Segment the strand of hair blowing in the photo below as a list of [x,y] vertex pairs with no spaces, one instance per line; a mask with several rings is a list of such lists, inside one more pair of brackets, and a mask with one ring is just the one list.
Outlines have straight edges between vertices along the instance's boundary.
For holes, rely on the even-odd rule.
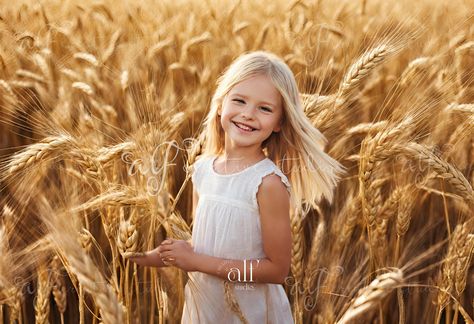
[[[297,209],[297,213],[307,214],[311,207],[315,208],[317,203],[324,197],[331,203],[334,197],[334,189],[340,177],[345,171],[345,167],[323,151],[328,139],[315,127],[311,123],[305,114],[299,98],[288,98],[284,92],[281,93],[285,101],[288,105],[287,110],[294,112],[287,114],[286,121],[289,125],[288,129],[282,128],[280,140],[268,143],[270,153],[275,156],[277,163],[284,173],[288,174],[292,187],[292,195],[294,207]],[[285,142],[286,145],[282,145],[278,142]],[[303,208],[304,202],[308,204]]]

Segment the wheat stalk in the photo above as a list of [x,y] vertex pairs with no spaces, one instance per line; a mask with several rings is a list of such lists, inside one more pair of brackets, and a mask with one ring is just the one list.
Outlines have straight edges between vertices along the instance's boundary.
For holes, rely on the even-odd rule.
[[343,226],[342,230],[338,236],[337,234],[337,240],[336,244],[335,255],[339,255],[350,239],[358,220],[360,214],[361,206],[361,201],[359,197],[352,197],[352,199],[348,200],[341,213],[342,214],[341,218],[343,221]]
[[303,232],[302,221],[300,215],[295,215],[291,219],[292,241],[293,241],[292,248],[292,252],[291,271],[297,282],[301,282],[303,275],[303,247],[304,241],[302,236]]
[[147,58],[150,59],[151,59],[157,55],[158,55],[165,49],[173,45],[174,43],[172,39],[168,38],[167,39],[160,41],[150,47],[147,53]]
[[48,158],[58,154],[63,150],[69,147],[73,141],[72,138],[66,135],[48,137],[38,143],[33,144],[22,151],[12,156],[6,167],[6,173],[9,177],[22,172],[34,165]]
[[80,240],[81,245],[85,252],[90,252],[92,246],[93,240],[93,236],[86,228],[82,228],[80,232],[79,233],[79,242]]
[[448,304],[450,294],[455,292],[459,296],[464,291],[466,284],[467,271],[469,267],[474,248],[474,235],[469,233],[469,227],[467,222],[456,226],[450,241],[449,247],[444,261],[441,275],[440,288],[438,295],[437,302],[439,306],[444,308]]
[[338,324],[344,324],[358,317],[363,313],[366,312],[378,304],[378,302],[384,299],[391,291],[399,286],[403,283],[403,272],[399,269],[394,269],[393,271],[380,275],[367,286],[359,290],[356,297],[351,302],[349,307],[342,316],[340,320],[337,321]]
[[4,215],[9,212],[10,214],[11,210],[6,204],[3,209],[3,214],[4,218],[0,228],[0,251],[2,258],[0,261],[0,303],[5,304],[9,307],[10,321],[12,324],[15,320],[19,320],[21,313],[21,304],[23,297],[22,293],[16,286],[11,284],[10,278],[4,278],[7,268],[11,267],[11,254],[9,250],[7,233],[8,227],[4,224],[9,222],[11,215]]
[[2,79],[0,79],[0,89],[2,89],[9,97],[15,101],[19,100],[13,91],[13,90],[9,84],[9,83]]
[[[295,281],[294,285],[298,286],[303,284],[303,251],[304,239],[302,221],[302,215],[298,212],[292,212],[290,218],[291,227],[292,235],[292,250],[291,263],[290,267]],[[294,314],[295,322],[301,322],[303,314],[301,309],[303,300],[301,295],[297,293],[293,300],[294,306]]]
[[119,40],[123,32],[119,29],[113,33],[109,41],[109,43],[107,47],[104,51],[101,57],[101,61],[102,63],[106,63],[112,56],[115,52],[116,51]]
[[6,289],[2,291],[5,298],[4,303],[8,306],[10,311],[9,314],[9,323],[13,323],[16,321],[20,322],[21,318],[22,306],[21,306],[24,299],[23,295],[20,289],[14,286]]
[[60,71],[63,74],[73,81],[78,81],[81,79],[81,75],[75,71],[71,69],[67,68],[61,68]]
[[413,190],[409,190],[406,186],[404,190],[400,195],[398,205],[398,211],[396,223],[396,230],[398,236],[403,236],[407,231],[410,223],[411,217],[411,211],[414,204],[415,203],[413,195]]
[[51,288],[50,275],[49,271],[45,264],[41,264],[37,270],[37,295],[35,299],[35,322],[40,324],[44,324],[49,323],[49,319],[48,319],[50,311],[49,302],[49,297],[51,292]]
[[95,92],[91,85],[87,84],[89,83],[78,81],[72,83],[72,88],[80,90],[84,93],[90,96],[94,96]]
[[348,71],[345,75],[341,84],[338,94],[338,98],[346,99],[351,90],[355,89],[360,84],[362,79],[368,75],[374,68],[381,64],[386,57],[395,49],[387,44],[381,44],[372,49],[363,55],[353,64],[351,66]]
[[390,195],[387,200],[385,200],[381,208],[380,209],[379,214],[382,219],[389,219],[393,217],[396,213],[398,209],[403,192],[411,187],[411,184],[404,186],[397,186],[390,194]]
[[179,62],[185,64],[188,60],[188,53],[191,48],[198,45],[212,41],[213,38],[210,32],[207,31],[202,34],[198,36],[194,37],[191,38],[184,43],[181,48],[181,56],[179,60]]
[[[49,81],[53,81],[53,79],[51,75],[51,70],[49,65],[44,56],[38,53],[32,54],[32,58],[36,65],[40,70],[43,76],[47,78]],[[51,53],[47,51],[42,53],[44,53],[44,55],[50,55]]]
[[445,179],[453,186],[457,193],[466,199],[469,203],[474,203],[474,192],[470,184],[462,173],[455,167],[435,154],[425,146],[414,142],[403,145],[398,145],[394,147],[394,151],[402,152],[412,158],[420,161],[429,166],[441,177]]
[[45,79],[45,78],[38,74],[30,71],[29,70],[19,69],[18,69],[15,74],[20,77],[27,78],[40,83],[45,84],[47,83]]
[[103,323],[122,323],[124,310],[122,304],[118,299],[116,293],[97,268],[89,256],[83,253],[81,249],[76,244],[72,237],[67,234],[67,230],[58,232],[58,222],[55,223],[56,228],[53,233],[53,238],[61,252],[64,259],[68,261],[67,267],[76,275],[79,282],[84,288],[94,299],[100,309]]
[[309,293],[312,289],[314,282],[315,278],[314,274],[317,267],[317,264],[321,257],[320,252],[322,249],[322,243],[325,237],[326,224],[322,218],[318,224],[318,225],[315,233],[313,237],[311,245],[309,258],[306,264],[307,274],[304,279],[304,287],[306,292]]
[[238,316],[240,321],[245,324],[249,322],[248,321],[243,314],[241,310],[237,300],[234,295],[230,284],[229,281],[225,280],[223,281],[225,298],[227,304],[234,313]]
[[360,187],[359,194],[361,198],[363,215],[366,220],[369,227],[371,227],[374,223],[376,214],[379,207],[379,200],[380,195],[376,195],[375,190],[376,186],[372,185],[374,175],[374,171],[379,163],[391,156],[391,148],[393,145],[394,139],[398,137],[398,140],[402,135],[402,131],[406,131],[405,127],[409,127],[412,123],[412,119],[409,115],[397,126],[378,133],[372,137],[368,137],[361,143],[361,154],[362,158],[359,165],[359,179]]
[[99,62],[98,60],[93,54],[84,52],[73,53],[73,57],[79,60],[80,61],[84,61],[90,64],[95,67],[97,67],[99,66]]
[[470,41],[460,46],[455,49],[455,56],[457,72],[457,81],[460,89],[461,89],[469,85],[470,72],[470,68],[467,63],[469,62],[468,59],[472,54],[474,50],[474,41]]
[[66,284],[61,270],[62,270],[61,262],[58,256],[56,254],[51,261],[51,266],[52,274],[51,279],[52,291],[55,302],[61,315],[62,323],[63,323],[64,314],[66,310],[67,303],[67,299]]
[[89,150],[82,148],[75,148],[68,151],[68,156],[74,164],[76,164],[83,168],[85,172],[83,175],[97,183],[107,186],[108,185],[108,181],[104,171],[102,167],[94,157],[90,155]]
[[101,194],[78,206],[75,207],[70,211],[75,212],[85,211],[91,209],[98,208],[106,206],[114,206],[133,205],[136,207],[145,207],[149,206],[149,198],[144,195],[138,195],[134,189],[130,187],[121,186],[119,187],[112,187],[107,191]]
[[122,254],[127,253],[131,253],[136,252],[138,244],[137,218],[133,216],[126,220],[124,218],[123,212],[123,208],[120,208],[120,217],[119,234],[117,240],[117,246]]
[[420,72],[428,66],[428,64],[432,62],[432,59],[429,57],[420,57],[411,61],[403,72],[400,78],[400,85],[404,87],[406,86],[418,76]]
[[447,112],[459,112],[471,114],[474,114],[474,104],[466,104],[450,103],[444,110]]
[[98,150],[94,150],[96,153],[96,160],[101,163],[105,164],[111,161],[115,158],[129,152],[130,151],[136,149],[136,143],[131,141],[127,141],[129,142],[123,142],[113,146],[99,148]]

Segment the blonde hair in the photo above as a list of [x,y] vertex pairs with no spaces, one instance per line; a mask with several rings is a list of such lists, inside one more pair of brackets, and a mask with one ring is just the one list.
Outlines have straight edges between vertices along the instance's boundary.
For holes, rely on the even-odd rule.
[[[210,110],[204,121],[202,134],[204,142],[202,148],[202,155],[220,155],[224,150],[224,131],[221,126],[218,114],[227,93],[237,84],[255,75],[262,74],[270,78],[282,97],[283,111],[281,130],[273,133],[261,144],[264,152],[281,170],[288,178],[292,186],[291,204],[305,214],[320,201],[323,196],[331,203],[333,199],[333,191],[339,179],[338,174],[344,172],[345,168],[337,161],[326,154],[323,150],[327,140],[321,132],[313,126],[305,114],[295,78],[291,70],[283,60],[273,53],[265,51],[255,51],[244,53],[232,62],[220,76],[216,83],[217,87],[211,102]],[[303,210],[303,203],[307,205]]]

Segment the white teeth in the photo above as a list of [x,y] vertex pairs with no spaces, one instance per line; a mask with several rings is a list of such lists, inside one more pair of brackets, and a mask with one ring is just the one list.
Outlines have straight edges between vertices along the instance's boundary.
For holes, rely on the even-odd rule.
[[235,125],[240,128],[247,131],[252,131],[253,129],[239,123],[234,122]]

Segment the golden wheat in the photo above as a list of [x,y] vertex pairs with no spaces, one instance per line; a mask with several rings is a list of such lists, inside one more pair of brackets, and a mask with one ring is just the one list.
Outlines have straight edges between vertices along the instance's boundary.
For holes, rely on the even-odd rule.
[[[1,200],[0,322],[66,322],[79,311],[78,322],[179,322],[184,300],[184,272],[172,267],[157,269],[138,266],[122,258],[143,253],[168,236],[189,241],[192,229],[190,180],[191,168],[206,144],[203,123],[215,82],[226,66],[241,53],[262,48],[279,54],[295,74],[304,115],[327,137],[327,153],[348,164],[349,173],[336,190],[334,204],[322,201],[304,218],[291,214],[292,248],[291,273],[295,280],[284,284],[296,323],[373,322],[441,322],[472,322],[472,227],[474,142],[472,136],[474,112],[473,49],[472,9],[463,3],[407,2],[315,2],[298,0],[267,3],[237,1],[231,5],[225,2],[143,2],[139,7],[108,1],[63,4],[60,8],[52,2],[33,5],[27,0],[2,3],[3,46],[0,50]],[[224,285],[227,304],[245,321],[229,286]],[[31,242],[44,228],[58,243],[54,250],[41,239]],[[403,275],[397,268],[369,284],[388,264],[403,268]],[[47,310],[48,283],[58,308]],[[62,227],[62,222],[50,215],[64,215],[75,228]],[[429,247],[447,243],[446,254],[434,253]],[[36,294],[25,294],[22,283],[41,288]],[[38,279],[24,279],[22,274],[38,271]],[[150,180],[158,180],[155,194],[150,194]],[[299,140],[282,133],[291,146]],[[440,291],[435,295],[423,289],[430,287]],[[162,143],[174,143],[153,152]],[[158,175],[152,174],[150,167],[161,170]],[[43,277],[51,272],[51,283]]]
[[21,152],[14,155],[6,166],[6,175],[13,176],[18,173],[23,172],[27,169],[32,167],[36,163],[38,163],[50,157],[54,157],[54,154],[59,154],[59,152],[71,145],[71,137],[64,135],[45,138],[45,139],[38,143],[33,144]]
[[455,293],[459,296],[465,288],[466,284],[467,270],[469,266],[474,246],[474,236],[469,233],[469,227],[467,222],[456,226],[452,236],[443,266],[440,282],[440,289],[438,293],[437,303],[440,307],[444,307],[449,303],[450,295],[451,293]]
[[64,314],[66,311],[67,301],[67,297],[66,284],[62,272],[62,268],[61,263],[59,258],[56,254],[51,261],[51,273],[52,271],[51,281],[52,291],[55,302],[61,315],[61,323],[64,323]]
[[348,309],[337,323],[342,324],[347,323],[357,317],[362,313],[366,312],[375,306],[380,301],[388,295],[395,288],[403,283],[403,272],[399,269],[393,269],[395,270],[380,275],[367,286],[360,289],[356,296],[352,301]]
[[38,268],[37,273],[37,293],[35,307],[35,323],[49,323],[49,318],[48,320],[50,310],[49,303],[49,298],[51,291],[50,273],[45,263]]
[[395,149],[406,154],[412,158],[420,161],[432,168],[439,176],[445,179],[453,186],[457,193],[466,199],[469,203],[474,203],[474,192],[470,183],[460,171],[454,166],[439,157],[425,146],[414,142],[411,142],[402,146],[397,146]]

